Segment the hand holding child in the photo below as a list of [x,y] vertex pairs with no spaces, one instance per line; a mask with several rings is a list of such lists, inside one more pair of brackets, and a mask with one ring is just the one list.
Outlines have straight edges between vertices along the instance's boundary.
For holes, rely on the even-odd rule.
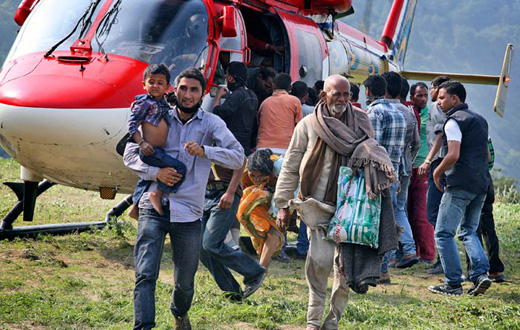
[[143,140],[139,144],[139,146],[141,150],[145,156],[150,156],[154,154],[154,149],[152,145]]
[[182,174],[178,173],[174,168],[168,167],[164,167],[166,168],[160,168],[157,174],[157,179],[168,186],[172,186],[181,180],[182,176]]

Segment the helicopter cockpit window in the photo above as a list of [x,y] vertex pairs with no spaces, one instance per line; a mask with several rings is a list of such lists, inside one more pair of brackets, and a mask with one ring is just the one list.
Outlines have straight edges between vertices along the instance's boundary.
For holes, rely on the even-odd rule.
[[[149,63],[164,63],[170,68],[173,80],[185,68],[192,67],[203,68],[207,55],[208,15],[202,0],[179,1],[165,0],[125,0],[120,7],[120,11],[111,23],[108,35],[102,45],[107,54],[116,54],[131,57]],[[97,45],[93,43],[93,47]]]
[[[208,13],[202,0],[179,1],[175,0],[126,0],[121,2],[114,1],[110,10],[110,16],[106,17],[96,32],[96,38],[91,42],[93,52],[104,51],[110,59],[110,54],[126,56],[148,63],[164,63],[170,67],[173,79],[185,68],[194,66],[202,69],[207,61]],[[9,58],[40,51],[46,51],[70,33],[92,3],[100,3],[93,9],[92,21],[96,19],[104,1],[86,0],[46,0],[39,3],[24,25]],[[59,46],[56,50],[68,50],[72,44],[79,36],[79,32],[82,28],[81,23],[77,32]]]
[[[93,15],[87,14],[94,20],[102,6],[102,2],[95,6],[95,1],[87,0],[47,0],[39,2],[24,24],[6,61],[12,58],[16,58],[24,55],[48,50],[74,30],[74,28],[86,11],[93,11]],[[76,32],[58,47],[57,50],[69,50],[71,45],[79,36],[81,31],[85,26],[87,31],[92,22],[87,19],[80,23]]]

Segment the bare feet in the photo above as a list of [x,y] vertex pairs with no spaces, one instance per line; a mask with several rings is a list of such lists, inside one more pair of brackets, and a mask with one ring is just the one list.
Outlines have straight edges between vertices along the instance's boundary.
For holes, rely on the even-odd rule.
[[134,204],[133,204],[130,209],[128,213],[127,213],[129,217],[134,218],[132,219],[138,220],[139,210],[138,206]]
[[164,215],[163,211],[162,210],[162,205],[161,201],[162,193],[159,191],[154,191],[149,193],[148,198],[152,204],[153,207],[159,215]]

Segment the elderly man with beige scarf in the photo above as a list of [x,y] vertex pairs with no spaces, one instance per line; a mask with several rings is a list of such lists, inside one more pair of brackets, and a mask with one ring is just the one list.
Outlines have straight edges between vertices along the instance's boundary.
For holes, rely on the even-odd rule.
[[[334,262],[340,250],[335,243],[323,239],[327,234],[327,227],[335,210],[337,189],[338,174],[340,166],[349,166],[355,171],[364,168],[368,195],[372,197],[378,195],[396,181],[396,175],[386,151],[377,145],[369,118],[361,109],[352,106],[350,102],[350,83],[344,76],[334,75],[326,79],[323,90],[320,94],[320,101],[311,115],[305,117],[296,127],[278,179],[274,197],[276,207],[280,209],[277,219],[279,227],[287,229],[291,208],[295,208],[308,226],[310,245],[305,268],[307,281],[309,286],[309,302],[307,314],[307,330],[327,329],[338,329],[338,324],[349,298],[349,287],[338,264]],[[334,279],[329,312],[322,326],[323,313],[325,309],[328,276],[334,267]],[[294,193],[300,182],[301,186],[298,198],[294,199]]]

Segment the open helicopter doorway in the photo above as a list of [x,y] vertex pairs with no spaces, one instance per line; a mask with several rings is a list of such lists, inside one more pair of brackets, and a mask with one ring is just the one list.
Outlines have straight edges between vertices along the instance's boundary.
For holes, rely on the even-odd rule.
[[251,68],[264,67],[271,67],[278,72],[290,73],[290,53],[289,40],[283,23],[278,15],[270,13],[264,13],[253,10],[246,7],[241,7],[240,11],[244,19],[247,35],[247,42],[248,46],[251,50],[251,58],[248,66]]

